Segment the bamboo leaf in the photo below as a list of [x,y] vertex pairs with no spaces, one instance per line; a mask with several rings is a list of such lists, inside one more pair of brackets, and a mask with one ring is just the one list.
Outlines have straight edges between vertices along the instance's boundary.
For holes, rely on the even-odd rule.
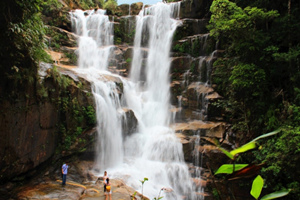
[[233,160],[234,158],[234,156],[229,152],[221,147],[218,147],[221,151],[231,159]]
[[236,165],[230,164],[223,164],[223,165],[219,167],[219,168],[215,174],[215,175],[218,174],[229,174],[233,173],[233,165],[236,172],[237,171],[249,165],[247,164],[234,164]]
[[278,191],[277,191],[273,193],[268,194],[262,197],[261,200],[268,200],[277,198],[282,197],[288,195],[291,190],[292,189],[286,189]]
[[253,142],[250,142],[238,148],[231,151],[230,154],[233,156],[237,155],[236,154],[245,152],[252,149],[256,148],[256,143],[252,141]]
[[269,133],[264,134],[256,138],[251,141],[252,142],[256,141],[260,139],[274,135],[280,132],[282,130],[279,129],[274,131],[273,131]]
[[254,180],[252,184],[252,187],[250,193],[255,199],[259,199],[258,198],[260,195],[263,187],[264,181],[263,179],[259,174]]
[[234,158],[234,156],[230,154],[230,152],[222,148],[219,143],[218,140],[215,139],[214,142],[217,147],[226,155],[231,159],[233,160]]

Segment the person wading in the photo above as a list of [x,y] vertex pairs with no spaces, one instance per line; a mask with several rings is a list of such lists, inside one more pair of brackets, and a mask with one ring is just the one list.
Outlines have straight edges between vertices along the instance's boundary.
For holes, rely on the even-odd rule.
[[104,194],[106,191],[106,187],[108,176],[107,175],[107,171],[105,171],[104,174],[103,178],[104,188]]
[[109,182],[109,178],[107,178],[106,181],[106,189],[105,196],[106,196],[105,200],[108,200],[108,196],[109,196],[109,200],[112,200],[111,194],[112,194],[111,190],[111,186]]

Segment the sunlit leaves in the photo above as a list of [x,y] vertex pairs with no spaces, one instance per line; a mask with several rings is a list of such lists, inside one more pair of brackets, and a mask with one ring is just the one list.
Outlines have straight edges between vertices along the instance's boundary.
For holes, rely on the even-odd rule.
[[217,145],[220,150],[227,156],[231,159],[233,160],[234,158],[234,156],[229,152],[218,145]]
[[273,131],[269,133],[264,134],[252,140],[252,142],[256,141],[260,139],[268,137],[276,134],[280,132],[282,130],[279,129],[274,131]]
[[258,198],[260,195],[264,184],[264,180],[263,179],[259,174],[254,180],[252,184],[252,188],[250,193],[255,199],[259,199]]
[[266,195],[261,198],[260,200],[269,200],[278,198],[288,195],[291,190],[289,189],[285,189],[283,190],[282,190],[272,193]]
[[225,155],[226,155],[231,159],[233,159],[231,160],[235,159],[235,155],[239,153],[242,153],[250,150],[256,148],[256,144],[255,142],[251,142],[249,143],[248,143],[240,147],[229,152],[221,147],[220,147],[218,143],[217,146]]
[[256,148],[256,144],[255,142],[252,142],[248,143],[234,150],[230,151],[230,154],[234,156],[239,153],[242,153],[253,149]]
[[249,165],[247,164],[234,164],[236,165],[230,164],[224,164],[216,171],[215,175],[218,174],[230,174],[234,172],[235,171],[237,171]]
[[[257,21],[262,21],[269,20],[280,15],[275,11],[265,12],[261,9],[254,7],[246,7],[244,10],[236,5],[236,4],[227,0],[214,0],[210,8],[212,14],[209,27],[210,32],[213,36],[217,37],[224,34],[228,36],[233,38],[240,37],[246,37],[250,35],[252,31],[255,31],[255,25]],[[245,33],[244,35],[239,33]]]
[[226,155],[231,159],[233,160],[237,154],[246,152],[247,151],[251,150],[257,147],[256,141],[260,139],[265,138],[276,134],[281,131],[279,130],[277,130],[272,132],[264,134],[254,139],[248,143],[244,144],[244,145],[229,152],[221,147],[220,148],[220,144],[216,141],[216,146]]

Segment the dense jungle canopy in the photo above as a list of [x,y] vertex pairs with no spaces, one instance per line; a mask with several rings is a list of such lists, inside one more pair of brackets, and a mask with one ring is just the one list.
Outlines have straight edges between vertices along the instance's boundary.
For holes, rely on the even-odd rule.
[[[300,0],[254,0],[250,1],[236,0],[214,0],[210,8],[211,16],[208,28],[212,36],[216,39],[219,49],[225,50],[223,55],[214,64],[213,79],[217,92],[224,98],[215,104],[226,111],[225,120],[232,125],[238,144],[242,144],[264,133],[279,129],[282,131],[276,135],[260,141],[263,150],[247,153],[240,158],[239,162],[257,163],[267,163],[260,173],[266,180],[266,186],[268,191],[275,191],[285,188],[292,189],[291,194],[285,199],[300,199],[300,170],[299,166],[300,160],[300,33]],[[0,53],[1,57],[0,66],[1,71],[0,88],[1,99],[10,99],[14,101],[25,96],[29,87],[34,87],[37,80],[38,61],[50,62],[50,58],[44,50],[48,45],[45,38],[46,28],[42,19],[45,14],[51,13],[61,6],[60,1],[54,0],[1,0],[0,5],[1,10],[0,25]],[[116,2],[111,0],[105,1],[99,0],[97,1],[80,1],[86,9],[95,7],[108,8],[113,12]]]
[[225,49],[225,55],[214,64],[215,71],[213,75],[213,81],[217,86],[217,91],[226,98],[218,104],[227,111],[227,119],[233,126],[241,140],[246,140],[275,129],[281,128],[282,132],[277,136],[262,142],[263,150],[253,154],[243,159],[252,160],[258,163],[265,162],[270,165],[261,171],[267,180],[267,186],[276,190],[282,187],[294,188],[294,199],[299,198],[299,175],[299,169],[296,163],[299,163],[300,131],[299,127],[300,85],[300,59],[300,35],[296,33],[300,31],[299,15],[300,11],[300,2],[291,0],[283,1],[242,1],[214,0],[210,9],[212,13],[209,26],[210,32],[217,40],[221,48]]

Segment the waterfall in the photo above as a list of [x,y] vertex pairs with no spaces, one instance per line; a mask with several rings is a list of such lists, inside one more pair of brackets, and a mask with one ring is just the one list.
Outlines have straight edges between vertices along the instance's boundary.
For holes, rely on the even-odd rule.
[[[180,3],[169,4],[157,3],[156,5],[141,10],[136,20],[136,31],[134,43],[134,52],[130,75],[130,82],[124,84],[126,104],[135,114],[139,123],[138,132],[125,139],[125,160],[126,164],[123,170],[124,174],[132,175],[127,180],[127,184],[136,188],[140,185],[139,180],[143,180],[143,177],[147,177],[150,181],[145,183],[144,190],[144,194],[152,199],[157,196],[161,188],[171,188],[174,192],[164,192],[164,199],[181,199],[183,195],[188,199],[193,199],[191,178],[187,166],[184,162],[182,147],[173,130],[169,128],[171,122],[170,101],[170,84],[169,75],[170,59],[169,54],[173,34],[180,22],[175,19],[178,17]],[[145,63],[143,63],[144,51],[147,51],[147,58]],[[145,41],[145,35],[148,37]]]
[[98,9],[99,10],[84,11],[80,10],[76,10],[73,12],[71,12],[71,17],[75,33],[79,36],[77,53],[78,55],[78,66],[81,68],[96,68],[100,70],[106,70],[108,66],[108,59],[111,54],[112,49],[113,45],[113,23],[110,22],[108,16],[106,15],[104,10]]
[[77,72],[85,76],[92,84],[92,90],[94,97],[96,106],[97,126],[97,131],[98,135],[97,139],[96,152],[99,152],[96,157],[96,168],[103,170],[122,163],[123,159],[123,144],[121,120],[123,117],[124,112],[122,112],[117,86],[115,82],[105,76],[111,73],[105,70],[107,69],[113,43],[113,26],[104,11],[99,9],[90,11],[74,10],[71,14],[72,23],[76,34],[79,36],[77,53],[79,58]]
[[[159,3],[147,8],[143,8],[137,18],[133,60],[129,80],[110,73],[106,70],[111,52],[112,40],[112,24],[102,10],[94,11],[74,11],[71,16],[77,33],[80,37],[78,42],[79,68],[77,72],[82,74],[93,83],[92,91],[95,98],[97,112],[98,132],[96,167],[100,170],[100,176],[105,169],[111,178],[121,179],[128,185],[141,192],[142,186],[140,181],[146,177],[150,180],[145,182],[143,188],[143,194],[151,199],[157,198],[159,193],[165,200],[188,199],[196,199],[193,189],[192,180],[187,166],[184,161],[182,145],[173,130],[169,127],[172,119],[171,115],[169,70],[170,64],[170,48],[173,34],[180,22],[176,19],[179,13],[180,3],[167,4],[163,3]],[[138,127],[137,132],[123,138],[121,125],[123,116],[122,107],[127,107],[133,111],[138,121]],[[122,103],[119,101],[116,84],[108,79],[106,75],[113,76],[121,80],[124,88]],[[148,51],[145,63],[143,60],[145,56],[144,51]]]

